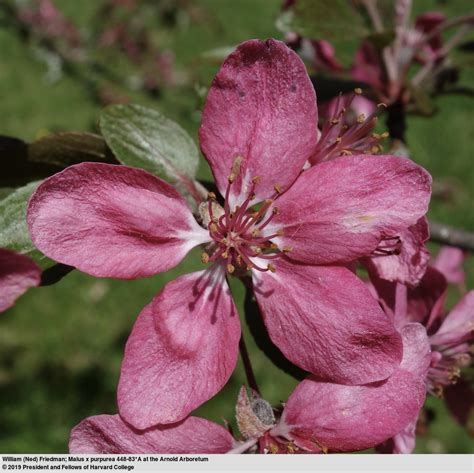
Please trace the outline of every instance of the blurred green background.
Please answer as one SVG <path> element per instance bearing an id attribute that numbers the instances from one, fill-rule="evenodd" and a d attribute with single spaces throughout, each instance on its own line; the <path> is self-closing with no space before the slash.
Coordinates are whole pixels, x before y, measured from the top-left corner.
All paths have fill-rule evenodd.
<path id="1" fill-rule="evenodd" d="M 31 290 L 10 310 L 0 315 L 0 452 L 66 452 L 70 429 L 88 415 L 116 412 L 115 393 L 124 344 L 137 315 L 167 281 L 184 272 L 200 268 L 199 257 L 193 253 L 176 269 L 166 274 L 139 281 L 120 281 L 93 278 L 75 271 L 54 286 Z M 172 22 L 158 22 L 153 32 L 162 47 L 174 51 L 177 70 L 186 75 L 187 84 L 162 87 L 160 97 L 152 98 L 138 92 L 129 93 L 135 102 L 156 107 L 197 137 L 203 95 L 218 67 L 218 63 L 203 59 L 202 54 L 214 48 L 233 45 L 250 38 L 283 37 L 274 25 L 281 6 L 280 0 L 197 0 L 176 3 L 184 5 Z M 32 50 L 9 29 L 0 26 L 0 134 L 15 136 L 29 141 L 45 132 L 62 130 L 95 131 L 100 107 L 81 83 L 67 75 L 54 83 L 47 83 L 45 65 L 34 57 Z M 408 117 L 408 140 L 413 158 L 427 168 L 438 181 L 454 189 L 449 198 L 433 199 L 430 216 L 440 221 L 474 231 L 474 213 L 472 204 L 474 193 L 473 143 L 474 139 L 474 99 L 461 96 L 442 96 L 435 101 L 440 111 L 432 118 Z M 428 405 L 435 416 L 425 435 L 418 440 L 417 452 L 440 453 L 474 452 L 473 441 L 452 419 L 439 399 L 429 398 Z M 247 332 L 247 340 L 263 397 L 275 404 L 285 400 L 296 384 L 295 380 L 283 373 L 258 351 Z M 198 410 L 198 414 L 219 422 L 225 419 L 232 421 L 237 393 L 245 378 L 240 361 L 237 370 L 224 390 Z M 57 5 L 85 31 L 94 20 L 99 2 L 95 0 L 58 0 Z M 434 9 L 457 15 L 467 12 L 472 5 L 472 1 L 441 2 L 416 0 L 415 11 Z M 463 70 L 459 84 L 468 86 L 474 84 L 472 71 Z M 468 288 L 474 287 L 472 260 L 468 259 Z M 209 171 L 203 160 L 199 177 L 209 178 Z M 243 291 L 237 282 L 233 288 L 241 303 Z"/>

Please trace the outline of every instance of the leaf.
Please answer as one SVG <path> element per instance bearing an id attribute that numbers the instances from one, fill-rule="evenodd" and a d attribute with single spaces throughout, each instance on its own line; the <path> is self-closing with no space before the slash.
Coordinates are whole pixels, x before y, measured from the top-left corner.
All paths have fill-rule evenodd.
<path id="1" fill-rule="evenodd" d="M 304 37 L 312 39 L 323 39 L 329 41 L 339 41 L 360 39 L 368 35 L 368 31 L 360 14 L 347 0 L 298 0 L 292 8 L 291 13 L 280 19 L 281 27 L 297 33 Z"/>
<path id="2" fill-rule="evenodd" d="M 179 125 L 155 110 L 137 105 L 124 104 L 126 105 L 113 105 L 105 108 L 100 118 L 100 129 L 106 141 L 119 161 L 123 164 L 142 168 L 171 182 L 176 182 L 185 179 L 194 179 L 197 170 L 199 158 L 199 152 L 193 140 Z"/>
<path id="3" fill-rule="evenodd" d="M 21 140 L 13 137 L 4 136 L 0 136 L 0 186 L 15 186 L 24 185 L 33 180 L 38 180 L 53 174 L 61 170 L 58 166 L 40 162 L 30 162 L 28 155 L 28 144 Z"/>
<path id="4" fill-rule="evenodd" d="M 0 186 L 13 186 L 24 185 L 33 180 L 42 179 L 58 172 L 70 165 L 86 161 L 114 163 L 118 163 L 102 137 L 90 133 L 65 132 L 50 134 L 29 144 L 17 138 L 5 136 L 0 136 Z"/>
<path id="5" fill-rule="evenodd" d="M 52 266 L 54 263 L 39 252 L 34 246 L 30 238 L 26 221 L 26 211 L 28 200 L 39 184 L 39 182 L 33 182 L 16 190 L 5 198 L 0 201 L 0 247 L 9 249 L 28 256 L 32 258 L 42 269 Z"/>
<path id="6" fill-rule="evenodd" d="M 90 162 L 95 162 L 118 163 L 102 136 L 90 133 L 70 132 L 62 132 L 58 133 L 50 134 L 35 141 L 29 145 L 28 153 L 28 157 L 31 162 L 42 162 L 65 167 L 85 161 Z"/>

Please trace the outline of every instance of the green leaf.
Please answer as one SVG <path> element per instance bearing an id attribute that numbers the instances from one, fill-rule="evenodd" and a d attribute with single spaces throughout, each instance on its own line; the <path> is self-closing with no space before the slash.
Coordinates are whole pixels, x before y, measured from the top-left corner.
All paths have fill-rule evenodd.
<path id="1" fill-rule="evenodd" d="M 42 162 L 65 167 L 85 161 L 90 162 L 96 162 L 117 163 L 117 162 L 102 136 L 90 133 L 70 132 L 62 132 L 47 135 L 31 143 L 28 148 L 28 157 L 31 162 Z"/>
<path id="2" fill-rule="evenodd" d="M 26 211 L 28 200 L 39 184 L 39 182 L 33 182 L 23 187 L 19 188 L 2 200 L 0 202 L 0 247 L 9 249 L 28 256 L 32 258 L 42 269 L 52 266 L 54 263 L 39 252 L 34 246 L 30 238 L 26 222 Z"/>
<path id="3" fill-rule="evenodd" d="M 298 0 L 290 12 L 284 18 L 280 19 L 281 24 L 280 27 L 297 33 L 304 37 L 312 39 L 322 39 L 330 41 L 340 41 L 360 39 L 368 35 L 368 31 L 364 23 L 364 19 L 356 9 L 352 7 L 347 0 Z"/>
<path id="4" fill-rule="evenodd" d="M 107 143 L 122 164 L 142 168 L 171 182 L 178 182 L 184 178 L 193 179 L 197 170 L 199 158 L 199 152 L 192 138 L 177 124 L 164 116 L 156 110 L 136 105 L 113 105 L 105 108 L 100 118 L 100 129 Z"/>
<path id="5" fill-rule="evenodd" d="M 395 40 L 396 34 L 394 30 L 387 30 L 380 32 L 376 32 L 369 34 L 366 38 L 366 40 L 372 43 L 375 48 L 379 51 L 381 51 Z"/>
<path id="6" fill-rule="evenodd" d="M 102 136 L 89 133 L 66 132 L 47 135 L 29 144 L 17 138 L 5 136 L 0 136 L 0 186 L 17 186 L 24 185 L 30 181 L 42 179 L 58 172 L 68 166 L 86 161 L 95 162 L 118 163 Z"/>

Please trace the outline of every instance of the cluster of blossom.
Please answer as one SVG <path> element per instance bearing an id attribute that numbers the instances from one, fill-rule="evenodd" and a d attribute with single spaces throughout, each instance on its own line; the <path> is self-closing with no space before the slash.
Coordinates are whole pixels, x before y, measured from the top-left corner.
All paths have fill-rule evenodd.
<path id="1" fill-rule="evenodd" d="M 195 216 L 174 186 L 138 168 L 94 163 L 76 164 L 42 182 L 28 203 L 27 221 L 33 243 L 44 255 L 97 277 L 132 279 L 151 276 L 174 268 L 193 247 L 200 247 L 206 269 L 171 280 L 140 313 L 126 345 L 117 394 L 119 414 L 87 418 L 71 431 L 70 451 L 74 453 L 221 453 L 228 452 L 295 453 L 350 452 L 375 447 L 407 452 L 414 447 L 414 426 L 428 391 L 437 393 L 456 379 L 459 367 L 468 363 L 473 337 L 474 292 L 469 292 L 447 316 L 442 308 L 447 282 L 439 271 L 428 266 L 426 214 L 431 193 L 431 177 L 424 169 L 405 157 L 366 154 L 358 122 L 344 129 L 345 147 L 322 146 L 315 92 L 302 60 L 282 42 L 251 40 L 241 44 L 224 62 L 207 95 L 199 136 L 201 148 L 211 168 L 220 197 L 211 191 Z M 271 340 L 291 362 L 308 372 L 308 377 L 297 386 L 279 413 L 255 393 L 242 390 L 237 401 L 237 419 L 242 438 L 236 440 L 226 428 L 189 414 L 220 391 L 236 367 L 241 332 L 239 318 L 227 281 L 231 277 L 252 276 L 254 294 Z M 368 269 L 371 283 L 362 281 L 355 272 L 359 263 Z M 29 284 L 15 283 L 22 291 Z"/>
<path id="2" fill-rule="evenodd" d="M 394 38 L 381 49 L 370 39 L 364 39 L 357 50 L 352 65 L 346 69 L 337 59 L 335 50 L 332 44 L 322 38 L 303 38 L 294 33 L 286 33 L 287 44 L 300 51 L 303 57 L 309 60 L 316 71 L 342 77 L 348 77 L 366 84 L 370 90 L 371 99 L 360 98 L 352 103 L 357 114 L 358 108 L 373 110 L 378 102 L 390 106 L 396 103 L 405 107 L 414 103 L 415 99 L 413 95 L 421 88 L 428 92 L 441 90 L 448 81 L 453 80 L 452 67 L 448 54 L 457 46 L 474 25 L 474 18 L 472 14 L 448 20 L 442 12 L 426 12 L 420 15 L 410 24 L 410 18 L 412 7 L 412 0 L 395 0 L 393 14 L 389 21 L 381 12 L 386 5 L 379 5 L 376 0 L 364 0 L 358 3 L 364 7 L 372 23 L 374 37 L 394 31 Z M 457 28 L 456 32 L 444 43 L 442 33 L 451 28 Z M 284 10 L 293 9 L 299 0 L 287 0 L 284 5 Z"/>

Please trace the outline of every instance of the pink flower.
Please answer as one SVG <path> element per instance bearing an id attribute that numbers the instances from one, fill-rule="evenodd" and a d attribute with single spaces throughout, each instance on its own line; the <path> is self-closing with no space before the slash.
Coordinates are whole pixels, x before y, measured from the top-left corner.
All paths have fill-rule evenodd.
<path id="1" fill-rule="evenodd" d="M 240 276 L 251 270 L 257 300 L 272 340 L 292 362 L 322 378 L 345 384 L 363 384 L 385 379 L 396 370 L 402 355 L 402 340 L 364 284 L 344 265 L 375 250 L 384 236 L 401 227 L 411 226 L 426 212 L 430 193 L 430 176 L 412 161 L 392 156 L 347 156 L 324 162 L 302 173 L 303 166 L 315 150 L 317 113 L 314 90 L 301 60 L 281 42 L 252 40 L 242 44 L 225 61 L 209 90 L 200 131 L 201 146 L 225 201 L 222 208 L 212 193 L 204 209 L 204 228 L 199 225 L 179 193 L 167 183 L 141 170 L 122 166 L 86 163 L 71 167 L 43 182 L 30 200 L 27 218 L 33 242 L 45 255 L 96 276 L 130 279 L 149 276 L 175 267 L 194 246 L 207 245 L 202 261 L 214 263 L 206 270 L 186 275 L 170 282 L 140 314 L 127 343 L 118 391 L 119 414 L 134 427 L 142 429 L 158 424 L 176 423 L 220 390 L 235 368 L 240 334 L 239 318 L 225 279 L 226 273 Z"/>
<path id="2" fill-rule="evenodd" d="M 443 308 L 447 287 L 447 282 L 443 275 L 432 267 L 428 267 L 427 271 L 417 287 L 410 288 L 398 283 L 390 283 L 377 278 L 373 273 L 371 277 L 385 311 L 392 316 L 395 324 L 400 329 L 414 321 L 422 323 L 426 327 L 432 352 L 430 366 L 426 378 L 426 390 L 432 394 L 441 396 L 444 390 L 457 382 L 461 374 L 461 368 L 468 366 L 471 362 L 471 352 L 474 341 L 474 291 L 469 291 L 450 312 L 446 313 Z M 394 453 L 410 453 L 414 447 L 414 428 L 416 421 L 416 416 L 408 426 L 393 441 Z"/>
<path id="3" fill-rule="evenodd" d="M 41 272 L 35 263 L 28 257 L 0 247 L 0 312 L 3 312 L 13 305 L 17 298 L 19 297 L 30 288 L 39 285 Z"/>
<path id="4" fill-rule="evenodd" d="M 418 324 L 409 324 L 403 330 L 404 355 L 400 366 L 388 380 L 363 386 L 346 386 L 323 382 L 310 378 L 302 382 L 289 397 L 279 420 L 275 421 L 271 407 L 265 400 L 258 399 L 258 406 L 250 406 L 244 388 L 239 397 L 237 416 L 239 427 L 245 438 L 243 442 L 236 441 L 226 429 L 212 422 L 195 417 L 189 417 L 181 423 L 138 431 L 123 421 L 119 416 L 101 415 L 87 418 L 72 430 L 69 446 L 71 453 L 109 453 L 242 453 L 249 450 L 254 451 L 257 444 L 259 453 L 296 453 L 349 452 L 373 447 L 399 432 L 418 412 L 424 402 L 425 392 L 424 381 L 430 360 L 430 352 L 425 330 Z"/>

